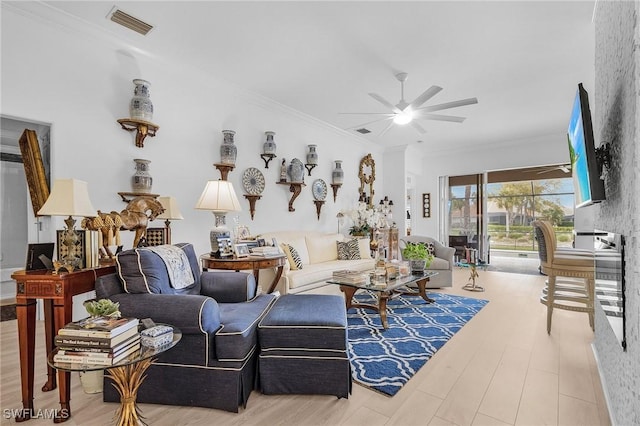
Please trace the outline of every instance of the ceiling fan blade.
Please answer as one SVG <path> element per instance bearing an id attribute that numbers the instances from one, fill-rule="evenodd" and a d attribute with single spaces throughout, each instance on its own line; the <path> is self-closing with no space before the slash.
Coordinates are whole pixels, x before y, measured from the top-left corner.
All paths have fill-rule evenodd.
<path id="1" fill-rule="evenodd" d="M 433 120 L 446 121 L 461 123 L 467 118 L 463 117 L 453 116 L 436 114 L 424 113 L 420 113 L 422 114 L 416 114 L 415 117 L 418 118 Z"/>
<path id="2" fill-rule="evenodd" d="M 415 99 L 410 105 L 414 110 L 430 99 L 442 90 L 442 88 L 436 85 L 432 86 Z"/>
<path id="3" fill-rule="evenodd" d="M 477 98 L 469 98 L 467 99 L 459 100 L 436 105 L 419 108 L 418 111 L 429 112 L 458 107 L 461 106 L 469 105 L 478 103 Z"/>
<path id="4" fill-rule="evenodd" d="M 390 122 L 382 131 L 379 135 L 379 136 L 383 136 L 384 134 L 390 130 L 390 128 L 395 124 L 393 123 L 395 122 L 391 121 Z"/>
<path id="5" fill-rule="evenodd" d="M 363 127 L 367 125 L 382 121 L 389 120 L 393 118 L 391 117 L 384 117 L 386 118 L 381 118 L 364 123 L 363 123 L 353 126 L 347 128 L 344 130 L 348 130 Z"/>
<path id="6" fill-rule="evenodd" d="M 410 125 L 416 129 L 420 134 L 425 134 L 426 132 L 426 130 L 421 126 L 414 120 L 410 122 Z"/>
<path id="7" fill-rule="evenodd" d="M 374 93 L 369 93 L 369 97 L 370 96 L 388 108 L 397 113 L 401 112 L 401 110 L 383 98 L 381 96 Z"/>
<path id="8" fill-rule="evenodd" d="M 380 115 L 393 116 L 396 114 L 392 113 L 388 113 L 370 112 L 348 112 L 344 113 L 339 113 L 337 114 L 344 115 Z"/>

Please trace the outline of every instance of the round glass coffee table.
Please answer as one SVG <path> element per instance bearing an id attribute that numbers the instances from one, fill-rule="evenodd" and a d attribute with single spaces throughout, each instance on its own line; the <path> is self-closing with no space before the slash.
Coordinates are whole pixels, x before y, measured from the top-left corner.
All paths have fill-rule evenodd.
<path id="1" fill-rule="evenodd" d="M 58 350 L 57 348 L 48 355 L 48 362 L 50 366 L 57 370 L 68 372 L 84 372 L 106 370 L 108 376 L 112 381 L 120 396 L 121 404 L 116 413 L 116 425 L 137 426 L 145 423 L 136 402 L 137 391 L 145 376 L 145 372 L 155 360 L 157 356 L 172 348 L 181 340 L 182 334 L 179 329 L 167 324 L 155 324 L 170 326 L 173 330 L 173 340 L 159 347 L 144 346 L 141 341 L 141 348 L 115 364 L 109 365 L 104 365 L 85 363 L 54 362 L 54 357 Z"/>

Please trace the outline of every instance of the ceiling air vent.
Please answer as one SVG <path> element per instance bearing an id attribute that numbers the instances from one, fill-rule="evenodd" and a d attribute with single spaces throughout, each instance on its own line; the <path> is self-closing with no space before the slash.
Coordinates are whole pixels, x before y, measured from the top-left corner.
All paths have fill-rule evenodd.
<path id="1" fill-rule="evenodd" d="M 356 131 L 362 134 L 366 134 L 371 133 L 371 131 L 365 128 L 359 128 L 361 129 L 357 129 Z"/>
<path id="2" fill-rule="evenodd" d="M 124 12 L 116 7 L 115 7 L 109 12 L 108 18 L 112 21 L 125 27 L 138 33 L 143 35 L 147 35 L 153 28 L 153 26 L 147 23 Z"/>

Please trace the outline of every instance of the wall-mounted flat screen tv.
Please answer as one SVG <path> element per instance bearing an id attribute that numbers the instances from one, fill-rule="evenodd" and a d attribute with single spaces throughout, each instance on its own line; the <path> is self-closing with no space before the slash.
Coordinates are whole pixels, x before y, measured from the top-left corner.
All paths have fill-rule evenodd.
<path id="1" fill-rule="evenodd" d="M 575 97 L 568 129 L 568 140 L 573 179 L 574 183 L 575 205 L 578 208 L 605 200 L 604 182 L 601 178 L 596 156 L 591 117 L 587 93 L 581 82 Z"/>

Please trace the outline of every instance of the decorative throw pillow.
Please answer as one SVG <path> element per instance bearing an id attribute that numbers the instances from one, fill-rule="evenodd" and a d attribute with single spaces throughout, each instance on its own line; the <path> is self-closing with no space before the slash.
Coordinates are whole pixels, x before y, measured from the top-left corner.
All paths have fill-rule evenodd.
<path id="1" fill-rule="evenodd" d="M 352 239 L 346 242 L 337 241 L 338 260 L 354 260 L 361 259 L 360 253 L 359 244 L 357 239 Z"/>
<path id="2" fill-rule="evenodd" d="M 303 264 L 299 254 L 296 249 L 292 246 L 288 244 L 284 243 L 282 246 L 284 251 L 288 258 L 291 270 L 298 270 L 303 268 Z"/>
<path id="3" fill-rule="evenodd" d="M 424 243 L 423 241 L 422 245 L 426 246 L 427 250 L 429 254 L 435 257 L 435 246 L 433 242 Z"/>
<path id="4" fill-rule="evenodd" d="M 430 254 L 434 256 L 435 256 L 436 252 L 436 248 L 434 243 L 433 242 L 429 242 L 431 243 L 428 243 L 428 247 L 427 248 Z"/>

